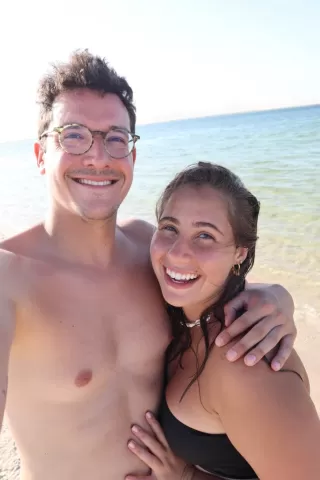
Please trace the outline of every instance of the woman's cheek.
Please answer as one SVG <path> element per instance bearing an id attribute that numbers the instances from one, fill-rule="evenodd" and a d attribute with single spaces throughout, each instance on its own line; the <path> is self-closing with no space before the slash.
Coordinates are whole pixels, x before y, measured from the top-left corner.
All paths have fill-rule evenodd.
<path id="1" fill-rule="evenodd" d="M 154 269 L 156 270 L 156 269 L 160 263 L 161 256 L 162 257 L 165 253 L 166 249 L 164 244 L 163 239 L 159 238 L 159 236 L 156 232 L 151 242 L 150 251 L 151 261 Z"/>

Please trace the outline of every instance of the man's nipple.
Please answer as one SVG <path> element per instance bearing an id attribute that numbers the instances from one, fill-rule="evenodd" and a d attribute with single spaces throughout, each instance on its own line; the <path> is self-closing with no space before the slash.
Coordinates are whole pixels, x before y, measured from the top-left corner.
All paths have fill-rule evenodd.
<path id="1" fill-rule="evenodd" d="M 92 371 L 89 369 L 82 369 L 78 374 L 75 380 L 75 385 L 78 387 L 83 387 L 87 385 L 92 379 Z"/>

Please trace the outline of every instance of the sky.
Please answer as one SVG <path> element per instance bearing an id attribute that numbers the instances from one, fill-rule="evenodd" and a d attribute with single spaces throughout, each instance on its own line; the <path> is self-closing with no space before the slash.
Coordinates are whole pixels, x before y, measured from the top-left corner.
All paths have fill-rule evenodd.
<path id="1" fill-rule="evenodd" d="M 137 112 L 138 124 L 227 113 L 320 103 L 320 64 L 319 60 L 320 42 L 320 0 L 314 0 L 93 0 L 69 2 L 65 0 L 57 0 L 50 2 L 12 0 L 1 6 L 0 50 L 1 71 L 0 84 L 0 141 L 35 137 L 37 109 L 35 102 L 37 83 L 52 62 L 66 60 L 71 52 L 78 48 L 89 48 L 91 52 L 104 56 L 120 75 L 124 75 L 133 88 Z"/>

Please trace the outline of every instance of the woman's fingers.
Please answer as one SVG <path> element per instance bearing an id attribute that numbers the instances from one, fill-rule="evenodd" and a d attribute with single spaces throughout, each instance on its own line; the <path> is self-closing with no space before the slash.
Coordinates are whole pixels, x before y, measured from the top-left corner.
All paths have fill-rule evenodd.
<path id="1" fill-rule="evenodd" d="M 135 441 L 131 439 L 128 443 L 128 448 L 139 458 L 148 466 L 153 470 L 158 470 L 156 469 L 161 468 L 162 464 L 161 460 L 158 458 L 151 452 L 145 447 L 140 445 Z"/>
<path id="2" fill-rule="evenodd" d="M 161 443 L 160 444 L 159 440 L 151 435 L 139 426 L 135 425 L 132 428 L 132 430 L 133 434 L 148 448 L 150 452 L 154 455 L 160 460 L 164 460 L 165 455 L 166 451 L 166 447 Z"/>
<path id="3" fill-rule="evenodd" d="M 146 418 L 156 437 L 159 441 L 165 448 L 169 448 L 169 446 L 162 429 L 159 422 L 158 422 L 156 418 L 152 413 L 153 412 L 147 412 L 146 414 Z"/>

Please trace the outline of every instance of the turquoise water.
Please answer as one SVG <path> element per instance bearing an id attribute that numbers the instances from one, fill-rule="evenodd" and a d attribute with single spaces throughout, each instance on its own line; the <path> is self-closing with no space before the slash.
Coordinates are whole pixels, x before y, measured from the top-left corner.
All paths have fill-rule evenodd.
<path id="1" fill-rule="evenodd" d="M 303 308 L 314 314 L 320 307 L 320 106 L 193 119 L 138 127 L 137 131 L 141 136 L 138 146 L 138 154 L 133 188 L 121 209 L 120 216 L 137 216 L 152 220 L 156 200 L 161 191 L 174 174 L 185 166 L 200 160 L 211 161 L 225 165 L 237 173 L 261 201 L 260 236 L 256 266 L 253 274 L 266 281 L 280 281 L 293 290 Z M 46 204 L 45 182 L 38 174 L 32 151 L 32 141 L 23 141 L 0 145 L 0 155 L 2 170 L 0 181 L 0 203 L 1 209 L 0 232 L 6 235 L 19 231 L 42 218 Z"/>

